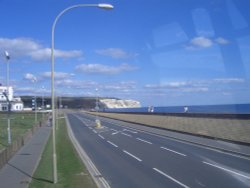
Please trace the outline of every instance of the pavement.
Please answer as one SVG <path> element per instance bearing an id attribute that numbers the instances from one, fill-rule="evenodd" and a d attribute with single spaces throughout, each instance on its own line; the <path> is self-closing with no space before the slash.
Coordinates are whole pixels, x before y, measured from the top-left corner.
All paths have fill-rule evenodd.
<path id="1" fill-rule="evenodd" d="M 103 128 L 97 128 L 94 116 L 78 113 L 68 114 L 69 123 L 76 138 L 79 144 L 88 155 L 99 172 L 98 176 L 106 181 L 109 187 L 166 187 L 183 187 L 187 188 L 192 187 L 250 187 L 250 169 L 249 171 L 250 160 L 247 156 L 228 151 L 227 152 L 204 146 L 207 141 L 198 145 L 185 140 L 180 134 L 180 139 L 174 139 L 164 135 L 165 130 L 160 130 L 162 134 L 147 130 L 143 130 L 144 126 L 136 128 L 128 123 L 100 118 Z M 220 147 L 221 142 L 214 141 L 215 146 Z M 223 143 L 227 147 L 234 148 Z"/>
<path id="2" fill-rule="evenodd" d="M 44 127 L 39 128 L 35 134 L 32 137 L 8 162 L 1 170 L 0 168 L 0 187 L 3 188 L 27 188 L 32 179 L 38 179 L 32 176 L 38 165 L 45 146 L 49 137 L 51 131 L 51 127 L 46 126 L 42 126 Z"/>

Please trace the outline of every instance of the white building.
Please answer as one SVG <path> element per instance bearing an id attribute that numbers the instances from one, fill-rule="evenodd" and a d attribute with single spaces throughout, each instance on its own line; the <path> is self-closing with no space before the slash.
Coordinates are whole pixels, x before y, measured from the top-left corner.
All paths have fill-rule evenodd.
<path id="1" fill-rule="evenodd" d="M 23 109 L 23 102 L 22 102 L 20 97 L 18 97 L 14 98 L 13 95 L 13 88 L 11 87 L 7 88 L 6 86 L 0 86 L 0 111 L 8 111 L 8 104 L 6 96 L 6 94 L 8 98 L 11 103 L 11 111 L 22 111 Z M 7 91 L 8 89 L 8 93 Z"/>

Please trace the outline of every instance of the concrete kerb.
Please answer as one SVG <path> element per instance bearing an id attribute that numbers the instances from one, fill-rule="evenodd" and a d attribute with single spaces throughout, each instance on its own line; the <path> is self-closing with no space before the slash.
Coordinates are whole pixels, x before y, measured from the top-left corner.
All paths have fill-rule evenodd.
<path id="1" fill-rule="evenodd" d="M 87 168 L 91 176 L 95 182 L 98 187 L 101 188 L 110 188 L 109 184 L 107 182 L 101 175 L 101 174 L 95 166 L 94 164 L 89 157 L 82 147 L 81 147 L 79 143 L 75 137 L 71 128 L 67 115 L 65 113 L 65 117 L 67 126 L 67 130 L 69 137 L 75 148 L 78 154 Z"/>

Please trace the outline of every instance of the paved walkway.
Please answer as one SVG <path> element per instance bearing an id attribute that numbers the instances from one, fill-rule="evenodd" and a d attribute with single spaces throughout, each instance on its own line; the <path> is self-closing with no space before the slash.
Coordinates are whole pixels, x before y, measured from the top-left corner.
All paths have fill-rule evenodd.
<path id="1" fill-rule="evenodd" d="M 0 168 L 0 187 L 3 188 L 27 188 L 32 178 L 32 176 L 36 168 L 39 163 L 43 150 L 50 134 L 51 128 L 51 127 L 44 126 L 39 129 L 33 136 L 15 155 L 1 170 Z"/>

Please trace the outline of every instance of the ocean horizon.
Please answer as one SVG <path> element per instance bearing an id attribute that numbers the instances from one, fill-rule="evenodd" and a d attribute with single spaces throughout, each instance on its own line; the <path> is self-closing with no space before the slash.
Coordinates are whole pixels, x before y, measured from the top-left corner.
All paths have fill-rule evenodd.
<path id="1" fill-rule="evenodd" d="M 148 112 L 155 113 L 206 113 L 225 114 L 250 114 L 250 104 L 225 104 L 221 105 L 202 105 L 172 106 L 151 106 L 147 107 L 131 108 L 122 108 L 104 109 L 104 111 L 109 112 L 117 112 L 144 113 Z"/>

